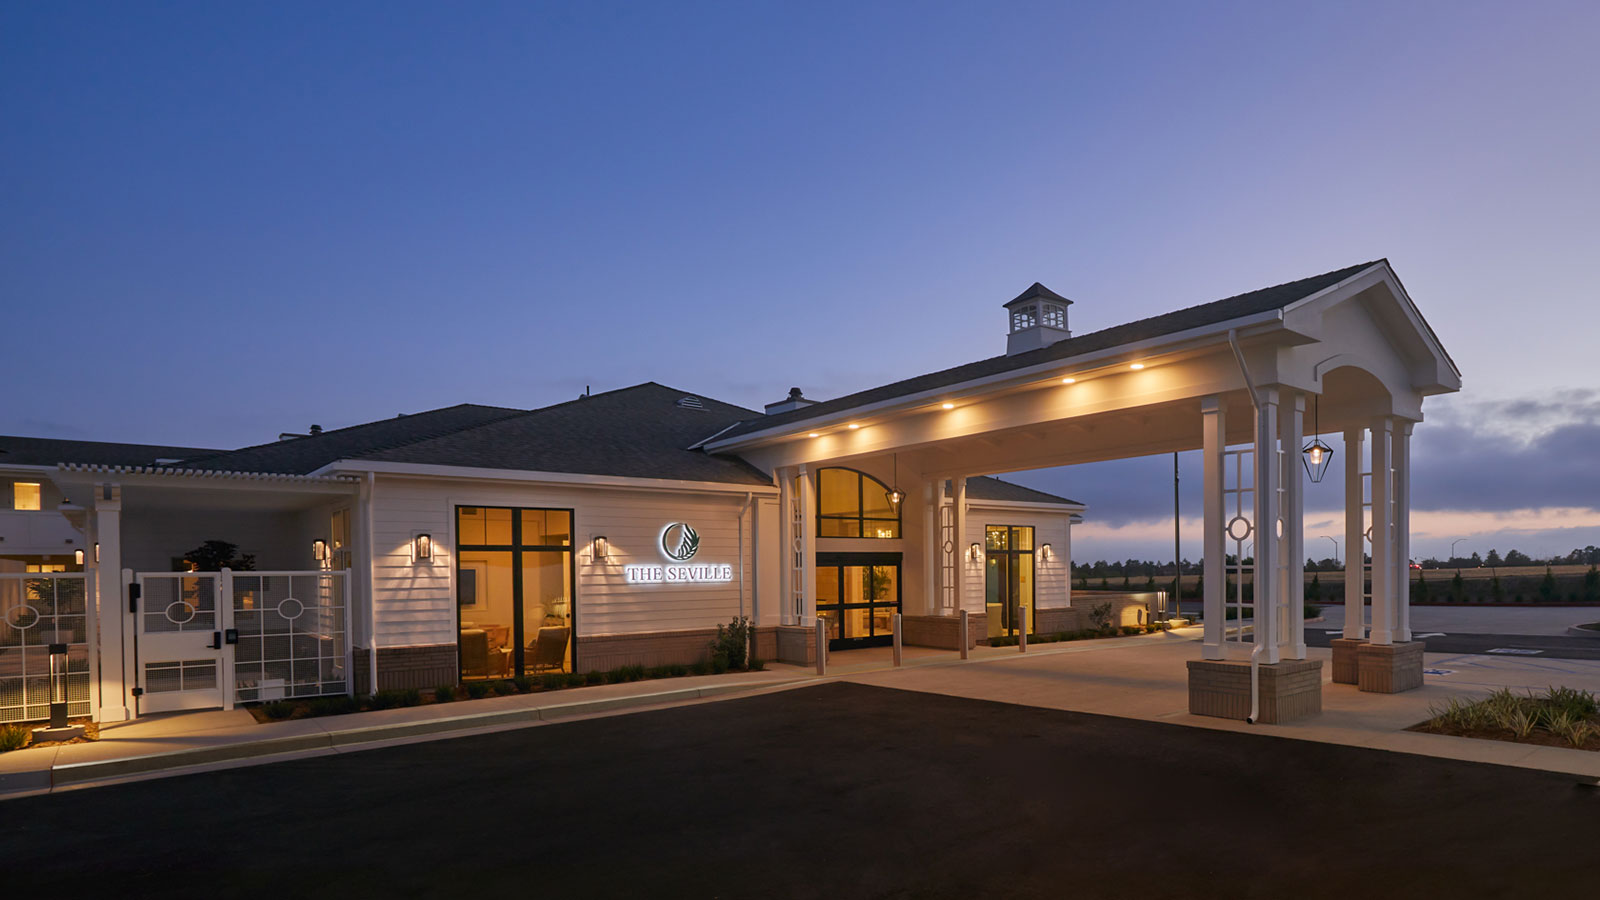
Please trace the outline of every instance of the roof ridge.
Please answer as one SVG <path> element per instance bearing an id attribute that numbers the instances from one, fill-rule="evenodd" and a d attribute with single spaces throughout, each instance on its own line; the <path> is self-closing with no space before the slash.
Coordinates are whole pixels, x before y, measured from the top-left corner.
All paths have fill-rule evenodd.
<path id="1" fill-rule="evenodd" d="M 296 441 L 305 440 L 313 440 L 347 433 L 356 429 L 391 423 L 398 419 L 417 417 L 467 407 L 505 411 L 513 415 L 525 411 L 514 408 L 464 402 L 408 414 L 402 413 L 396 416 L 368 421 L 291 439 Z M 233 454 L 273 447 L 283 444 L 285 439 L 276 440 L 225 450 L 211 452 L 207 455 L 194 457 L 187 461 L 201 461 L 213 459 Z"/>

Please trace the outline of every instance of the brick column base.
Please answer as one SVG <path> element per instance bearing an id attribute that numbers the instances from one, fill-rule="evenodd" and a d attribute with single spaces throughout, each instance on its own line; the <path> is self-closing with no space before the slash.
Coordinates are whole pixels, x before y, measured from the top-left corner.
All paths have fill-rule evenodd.
<path id="1" fill-rule="evenodd" d="M 816 642 L 814 626 L 776 626 L 775 631 L 776 635 L 775 656 L 778 661 L 791 664 L 811 666 L 816 664 Z"/>
<path id="2" fill-rule="evenodd" d="M 1259 723 L 1278 724 L 1321 715 L 1321 660 L 1286 660 L 1275 664 L 1259 665 Z M 1190 714 L 1246 720 L 1250 712 L 1250 663 L 1246 661 L 1222 660 L 1188 660 L 1189 710 Z"/>
<path id="3" fill-rule="evenodd" d="M 1332 653 L 1332 666 L 1331 675 L 1333 683 L 1348 684 L 1358 684 L 1358 658 L 1359 648 L 1369 643 L 1364 639 L 1339 638 L 1331 641 Z"/>
<path id="4" fill-rule="evenodd" d="M 941 616 L 905 615 L 903 619 L 903 640 L 905 645 L 951 650 L 959 650 L 959 616 Z M 986 617 L 971 616 L 969 620 L 969 631 L 968 635 L 969 649 L 976 646 L 986 627 Z"/>
<path id="5" fill-rule="evenodd" d="M 1387 644 L 1366 643 L 1360 646 L 1358 664 L 1358 687 L 1362 692 L 1396 693 L 1420 688 L 1423 684 L 1424 642 L 1413 641 Z"/>

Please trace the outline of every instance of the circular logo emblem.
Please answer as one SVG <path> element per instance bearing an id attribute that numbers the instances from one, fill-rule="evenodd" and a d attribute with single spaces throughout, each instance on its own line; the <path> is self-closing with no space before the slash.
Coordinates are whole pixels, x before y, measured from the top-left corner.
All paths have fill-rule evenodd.
<path id="1" fill-rule="evenodd" d="M 700 540 L 696 531 L 688 523 L 678 522 L 668 525 L 662 532 L 660 541 L 663 552 L 670 559 L 680 562 L 689 561 L 697 552 Z"/>

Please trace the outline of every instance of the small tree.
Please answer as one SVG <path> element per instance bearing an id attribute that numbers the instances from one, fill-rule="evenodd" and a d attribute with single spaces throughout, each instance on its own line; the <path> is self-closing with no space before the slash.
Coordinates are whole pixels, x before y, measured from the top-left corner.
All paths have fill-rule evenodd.
<path id="1" fill-rule="evenodd" d="M 1538 590 L 1541 599 L 1545 602 L 1552 602 L 1557 599 L 1558 589 L 1556 580 L 1551 569 L 1548 566 L 1544 575 L 1540 582 Z"/>
<path id="2" fill-rule="evenodd" d="M 1593 603 L 1600 602 L 1600 569 L 1593 564 L 1585 574 L 1583 580 L 1583 598 L 1585 603 Z"/>
<path id="3" fill-rule="evenodd" d="M 1496 603 L 1504 603 L 1506 595 L 1500 579 L 1497 574 L 1491 578 L 1490 593 L 1491 599 Z"/>
<path id="4" fill-rule="evenodd" d="M 1428 589 L 1424 574 L 1419 572 L 1419 576 L 1417 580 L 1412 583 L 1410 595 L 1413 602 L 1425 602 L 1428 598 Z"/>
<path id="5" fill-rule="evenodd" d="M 717 636 L 711 643 L 711 652 L 713 660 L 722 659 L 728 668 L 742 670 L 747 667 L 747 659 L 749 635 L 749 619 L 745 617 L 735 617 L 730 624 L 717 626 Z"/>
<path id="6" fill-rule="evenodd" d="M 1322 601 L 1322 590 L 1318 575 L 1313 574 L 1313 577 L 1306 587 L 1304 595 L 1305 601 L 1314 603 Z"/>
<path id="7" fill-rule="evenodd" d="M 207 540 L 200 546 L 185 553 L 181 560 L 182 566 L 177 570 L 202 571 L 218 571 L 225 568 L 241 571 L 247 571 L 255 569 L 255 556 L 251 554 L 238 555 L 238 546 L 232 543 L 216 540 Z"/>
<path id="8" fill-rule="evenodd" d="M 1114 629 L 1112 621 L 1112 603 L 1108 601 L 1092 606 L 1088 617 L 1097 630 L 1104 632 L 1108 632 Z"/>
<path id="9" fill-rule="evenodd" d="M 1463 602 L 1465 598 L 1465 592 L 1464 579 L 1458 571 L 1452 578 L 1450 591 L 1451 599 L 1455 602 Z"/>

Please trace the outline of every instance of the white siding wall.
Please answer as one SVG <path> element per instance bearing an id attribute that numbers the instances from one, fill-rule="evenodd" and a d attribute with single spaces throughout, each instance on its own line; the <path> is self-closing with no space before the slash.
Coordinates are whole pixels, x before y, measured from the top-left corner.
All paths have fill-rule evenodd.
<path id="1" fill-rule="evenodd" d="M 963 607 L 974 613 L 985 612 L 985 563 L 981 560 L 974 561 L 968 556 L 972 543 L 985 547 L 985 528 L 989 525 L 1033 526 L 1035 530 L 1035 608 L 1057 608 L 1070 606 L 1070 515 L 1030 509 L 997 507 L 970 501 L 964 539 L 959 548 L 963 575 Z M 1052 552 L 1047 558 L 1039 549 L 1045 543 L 1052 544 Z"/>
<path id="2" fill-rule="evenodd" d="M 574 509 L 576 582 L 575 599 L 578 635 L 589 636 L 708 628 L 731 619 L 740 612 L 739 517 L 745 494 L 690 494 L 614 488 L 525 485 L 511 483 L 474 485 L 466 482 L 378 476 L 373 501 L 374 589 L 379 647 L 395 647 L 453 643 L 457 640 L 454 583 L 454 511 L 458 505 Z M 702 537 L 695 564 L 726 563 L 734 567 L 734 581 L 724 584 L 692 585 L 628 585 L 624 578 L 624 565 L 666 563 L 657 543 L 662 528 L 675 521 L 688 521 Z M 755 583 L 750 513 L 743 524 L 745 551 L 743 610 L 750 615 Z M 417 565 L 412 560 L 412 539 L 417 532 L 428 532 L 435 541 L 433 566 Z M 592 539 L 605 534 L 610 546 L 610 561 L 599 565 L 591 559 Z"/>

